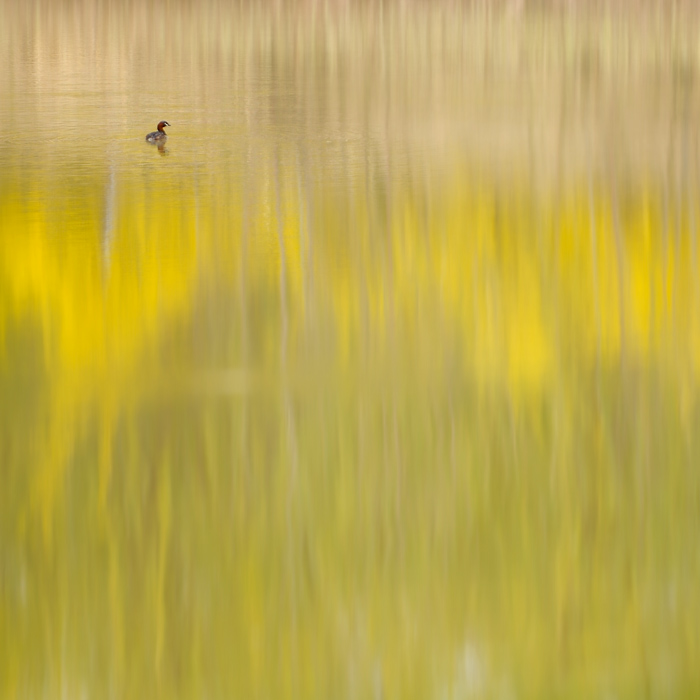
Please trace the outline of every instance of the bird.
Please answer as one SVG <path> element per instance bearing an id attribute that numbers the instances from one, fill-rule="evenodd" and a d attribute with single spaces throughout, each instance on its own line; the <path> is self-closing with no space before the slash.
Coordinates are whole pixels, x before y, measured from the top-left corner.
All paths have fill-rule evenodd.
<path id="1" fill-rule="evenodd" d="M 162 127 L 168 126 L 168 127 L 172 126 L 166 121 L 160 121 L 157 126 L 157 131 L 152 132 L 146 135 L 146 141 L 153 143 L 156 143 L 164 141 L 167 139 L 167 135 Z"/>

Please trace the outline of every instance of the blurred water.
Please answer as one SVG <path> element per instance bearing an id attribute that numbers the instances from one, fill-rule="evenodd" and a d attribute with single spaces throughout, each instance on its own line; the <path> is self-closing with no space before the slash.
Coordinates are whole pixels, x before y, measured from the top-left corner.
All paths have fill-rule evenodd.
<path id="1" fill-rule="evenodd" d="M 700 305 L 698 267 L 698 12 L 689 3 L 367 2 L 4 2 L 0 35 L 0 692 L 1 697 L 393 698 L 692 697 L 700 690 L 698 600 Z M 163 118 L 173 125 L 162 150 L 143 141 Z"/>

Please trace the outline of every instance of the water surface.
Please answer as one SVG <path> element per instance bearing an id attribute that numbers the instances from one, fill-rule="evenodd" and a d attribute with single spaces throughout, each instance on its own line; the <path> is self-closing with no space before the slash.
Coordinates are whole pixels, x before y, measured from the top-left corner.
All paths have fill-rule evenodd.
<path id="1" fill-rule="evenodd" d="M 700 288 L 698 244 L 698 18 L 692 6 L 640 4 L 419 3 L 30 2 L 22 6 L 3 0 L 0 38 L 0 696 L 11 698 L 584 698 L 695 697 L 700 690 L 700 551 L 696 545 L 700 514 Z M 163 118 L 173 124 L 162 150 L 143 141 Z"/>

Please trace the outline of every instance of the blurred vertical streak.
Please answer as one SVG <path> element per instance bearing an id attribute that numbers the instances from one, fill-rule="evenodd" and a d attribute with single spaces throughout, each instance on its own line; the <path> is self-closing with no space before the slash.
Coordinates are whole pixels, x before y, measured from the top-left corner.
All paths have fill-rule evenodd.
<path id="1" fill-rule="evenodd" d="M 299 640 L 298 592 L 297 559 L 300 552 L 299 545 L 299 535 L 296 530 L 297 516 L 297 477 L 299 453 L 297 431 L 297 424 L 293 402 L 290 395 L 288 382 L 283 379 L 283 407 L 286 431 L 286 447 L 289 463 L 289 484 L 286 497 L 287 542 L 289 602 L 290 606 L 290 636 L 291 696 L 297 695 L 299 687 L 297 670 L 299 662 L 298 638 Z"/>
<path id="2" fill-rule="evenodd" d="M 619 174 L 615 169 L 611 169 L 611 195 L 612 223 L 617 271 L 619 346 L 619 371 L 620 393 L 616 409 L 617 414 L 616 441 L 616 462 L 619 468 L 624 467 L 627 456 L 625 452 L 633 419 L 626 410 L 626 406 L 629 399 L 628 390 L 632 388 L 629 384 L 629 364 L 627 356 L 626 327 L 625 292 L 626 288 L 625 255 L 623 232 L 623 226 L 621 217 L 618 180 Z"/>
<path id="3" fill-rule="evenodd" d="M 697 165 L 698 161 L 697 142 L 697 131 L 692 115 L 692 99 L 695 93 L 696 73 L 696 67 L 691 64 L 688 70 L 688 98 L 686 102 L 686 110 L 684 116 L 684 132 L 683 152 L 686 160 L 688 172 L 684 190 L 684 194 L 688 211 L 688 222 L 690 237 L 690 244 L 691 258 L 690 263 L 693 288 L 692 303 L 694 309 L 698 294 L 697 240 L 696 198 L 692 195 L 697 186 Z"/>
<path id="4" fill-rule="evenodd" d="M 203 259 L 200 253 L 202 242 L 200 239 L 201 231 L 201 218 L 200 195 L 198 169 L 196 166 L 193 170 L 192 181 L 193 179 L 193 193 L 195 214 L 194 215 L 194 236 L 195 254 L 197 258 L 196 263 L 196 268 L 201 280 L 203 270 L 201 268 Z"/>
<path id="5" fill-rule="evenodd" d="M 168 621 L 166 587 L 166 578 L 173 520 L 172 515 L 172 502 L 171 471 L 172 459 L 169 447 L 165 445 L 163 452 L 157 477 L 158 550 L 156 576 L 156 637 L 154 667 L 156 678 L 156 686 L 160 691 L 168 680 L 164 673 L 164 667 L 168 664 L 163 662 L 168 648 Z"/>
<path id="6" fill-rule="evenodd" d="M 274 171 L 275 208 L 277 223 L 277 232 L 279 251 L 279 283 L 281 327 L 280 358 L 282 369 L 287 366 L 288 318 L 287 280 L 286 261 L 286 253 L 284 237 L 284 225 L 280 190 L 281 186 L 280 179 L 280 160 L 279 147 L 276 147 L 273 165 Z"/>
<path id="7" fill-rule="evenodd" d="M 108 675 L 106 681 L 109 687 L 109 693 L 115 693 L 120 684 L 124 684 L 125 674 L 125 657 L 127 632 L 125 628 L 125 620 L 129 619 L 125 609 L 123 589 L 124 575 L 122 564 L 124 557 L 121 551 L 115 522 L 116 518 L 111 517 L 110 513 L 105 512 L 103 518 L 108 561 L 107 565 L 109 613 L 108 617 L 112 636 L 111 653 L 111 662 L 108 666 Z M 126 513 L 117 513 L 118 517 L 124 517 Z"/>
<path id="8" fill-rule="evenodd" d="M 617 267 L 618 309 L 619 337 L 619 348 L 620 366 L 624 371 L 626 347 L 625 334 L 626 330 L 625 295 L 626 276 L 625 271 L 625 256 L 623 234 L 623 228 L 620 211 L 619 193 L 617 180 L 618 174 L 614 171 L 610 173 L 611 180 L 612 216 L 613 234 L 615 247 Z"/>
<path id="9" fill-rule="evenodd" d="M 250 372 L 250 346 L 248 284 L 248 251 L 252 214 L 255 210 L 254 203 L 255 182 L 253 177 L 249 176 L 243 179 L 242 207 L 240 252 L 238 262 L 239 327 L 240 337 L 240 365 L 245 373 Z M 250 466 L 250 401 L 247 399 L 241 402 L 241 412 L 240 427 L 238 433 L 240 444 L 236 446 L 232 434 L 232 454 L 237 449 L 242 456 L 240 468 L 244 494 L 248 496 L 251 484 L 252 476 Z M 252 140 L 248 144 L 246 164 L 255 163 Z M 231 503 L 235 504 L 240 497 L 235 493 L 236 479 L 231 480 Z"/>
<path id="10" fill-rule="evenodd" d="M 111 161 L 109 171 L 109 177 L 105 191 L 105 206 L 101 242 L 103 267 L 106 280 L 109 276 L 111 265 L 111 256 L 115 226 L 116 210 L 116 165 Z"/>
<path id="11" fill-rule="evenodd" d="M 305 327 L 308 328 L 313 326 L 311 315 L 312 311 L 311 301 L 314 293 L 314 256 L 312 235 L 313 215 L 313 195 L 310 184 L 307 146 L 303 145 L 296 150 L 297 180 L 297 192 L 299 212 L 300 258 L 302 281 L 302 285 L 304 316 Z"/>
<path id="12" fill-rule="evenodd" d="M 672 327 L 674 326 L 673 309 L 673 279 L 669 282 L 668 275 L 671 268 L 671 258 L 674 248 L 671 238 L 675 241 L 679 225 L 678 219 L 679 207 L 678 199 L 682 181 L 681 176 L 678 170 L 680 161 L 676 156 L 676 151 L 678 147 L 676 126 L 680 115 L 683 111 L 679 104 L 680 95 L 679 85 L 682 81 L 683 67 L 674 62 L 671 77 L 671 110 L 668 123 L 668 133 L 666 147 L 666 169 L 665 180 L 663 184 L 664 198 L 664 220 L 662 229 L 663 243 L 662 282 L 662 297 L 659 301 Z M 671 304 L 669 309 L 669 289 L 671 293 Z M 676 22 L 674 17 L 673 27 L 675 28 Z M 673 226 L 674 234 L 670 233 Z"/>
<path id="13" fill-rule="evenodd" d="M 256 183 L 252 176 L 243 178 L 244 185 L 242 207 L 242 217 L 240 251 L 238 263 L 238 286 L 240 317 L 241 351 L 241 362 L 244 369 L 248 368 L 250 364 L 249 318 L 248 299 L 247 295 L 248 289 L 248 246 L 253 217 L 255 209 L 255 201 Z M 247 164 L 254 163 L 256 158 L 251 140 L 248 145 Z M 247 402 L 244 402 L 244 411 L 247 411 Z"/>
<path id="14" fill-rule="evenodd" d="M 593 183 L 592 166 L 589 162 L 588 173 L 588 203 L 591 261 L 595 330 L 596 349 L 595 362 L 596 394 L 599 408 L 602 404 L 601 366 L 602 350 L 602 324 L 600 298 L 600 284 L 598 268 L 598 250 L 597 241 L 598 233 L 596 221 L 596 210 Z"/>
<path id="15" fill-rule="evenodd" d="M 288 473 L 284 475 L 283 482 L 287 482 L 286 505 L 287 557 L 288 577 L 287 581 L 290 611 L 290 670 L 291 696 L 295 695 L 299 689 L 298 675 L 299 653 L 298 649 L 299 627 L 297 606 L 298 592 L 296 550 L 298 535 L 296 531 L 297 476 L 298 466 L 298 445 L 296 420 L 292 398 L 290 394 L 290 380 L 287 369 L 289 364 L 288 349 L 288 329 L 287 262 L 284 235 L 284 214 L 282 205 L 279 146 L 276 146 L 273 165 L 274 173 L 275 206 L 279 252 L 280 322 L 281 327 L 280 356 L 282 375 L 280 384 L 282 417 L 284 424 Z"/>
<path id="16" fill-rule="evenodd" d="M 686 160 L 684 132 L 682 121 L 685 117 L 687 105 L 685 80 L 687 67 L 683 59 L 677 58 L 673 74 L 671 99 L 672 105 L 672 112 L 669 124 L 669 172 L 668 176 L 673 188 L 673 231 L 672 240 L 666 239 L 666 243 L 669 247 L 672 264 L 668 269 L 672 276 L 668 288 L 669 292 L 668 307 L 667 311 L 669 319 L 675 330 L 675 316 L 674 309 L 676 302 L 678 281 L 679 277 L 677 264 L 679 260 L 681 228 L 682 193 L 686 182 Z M 669 256 L 667 251 L 667 261 Z"/>

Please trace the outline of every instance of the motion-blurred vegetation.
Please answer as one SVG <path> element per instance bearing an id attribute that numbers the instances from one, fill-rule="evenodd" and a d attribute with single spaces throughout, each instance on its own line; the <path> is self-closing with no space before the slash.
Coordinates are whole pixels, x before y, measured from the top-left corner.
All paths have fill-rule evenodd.
<path id="1" fill-rule="evenodd" d="M 3 3 L 0 47 L 0 230 L 0 697 L 398 698 L 693 697 L 699 690 L 700 477 L 699 473 L 700 283 L 698 275 L 697 19 L 691 3 L 215 3 Z M 174 123 L 162 153 L 142 141 L 160 117 Z"/>

